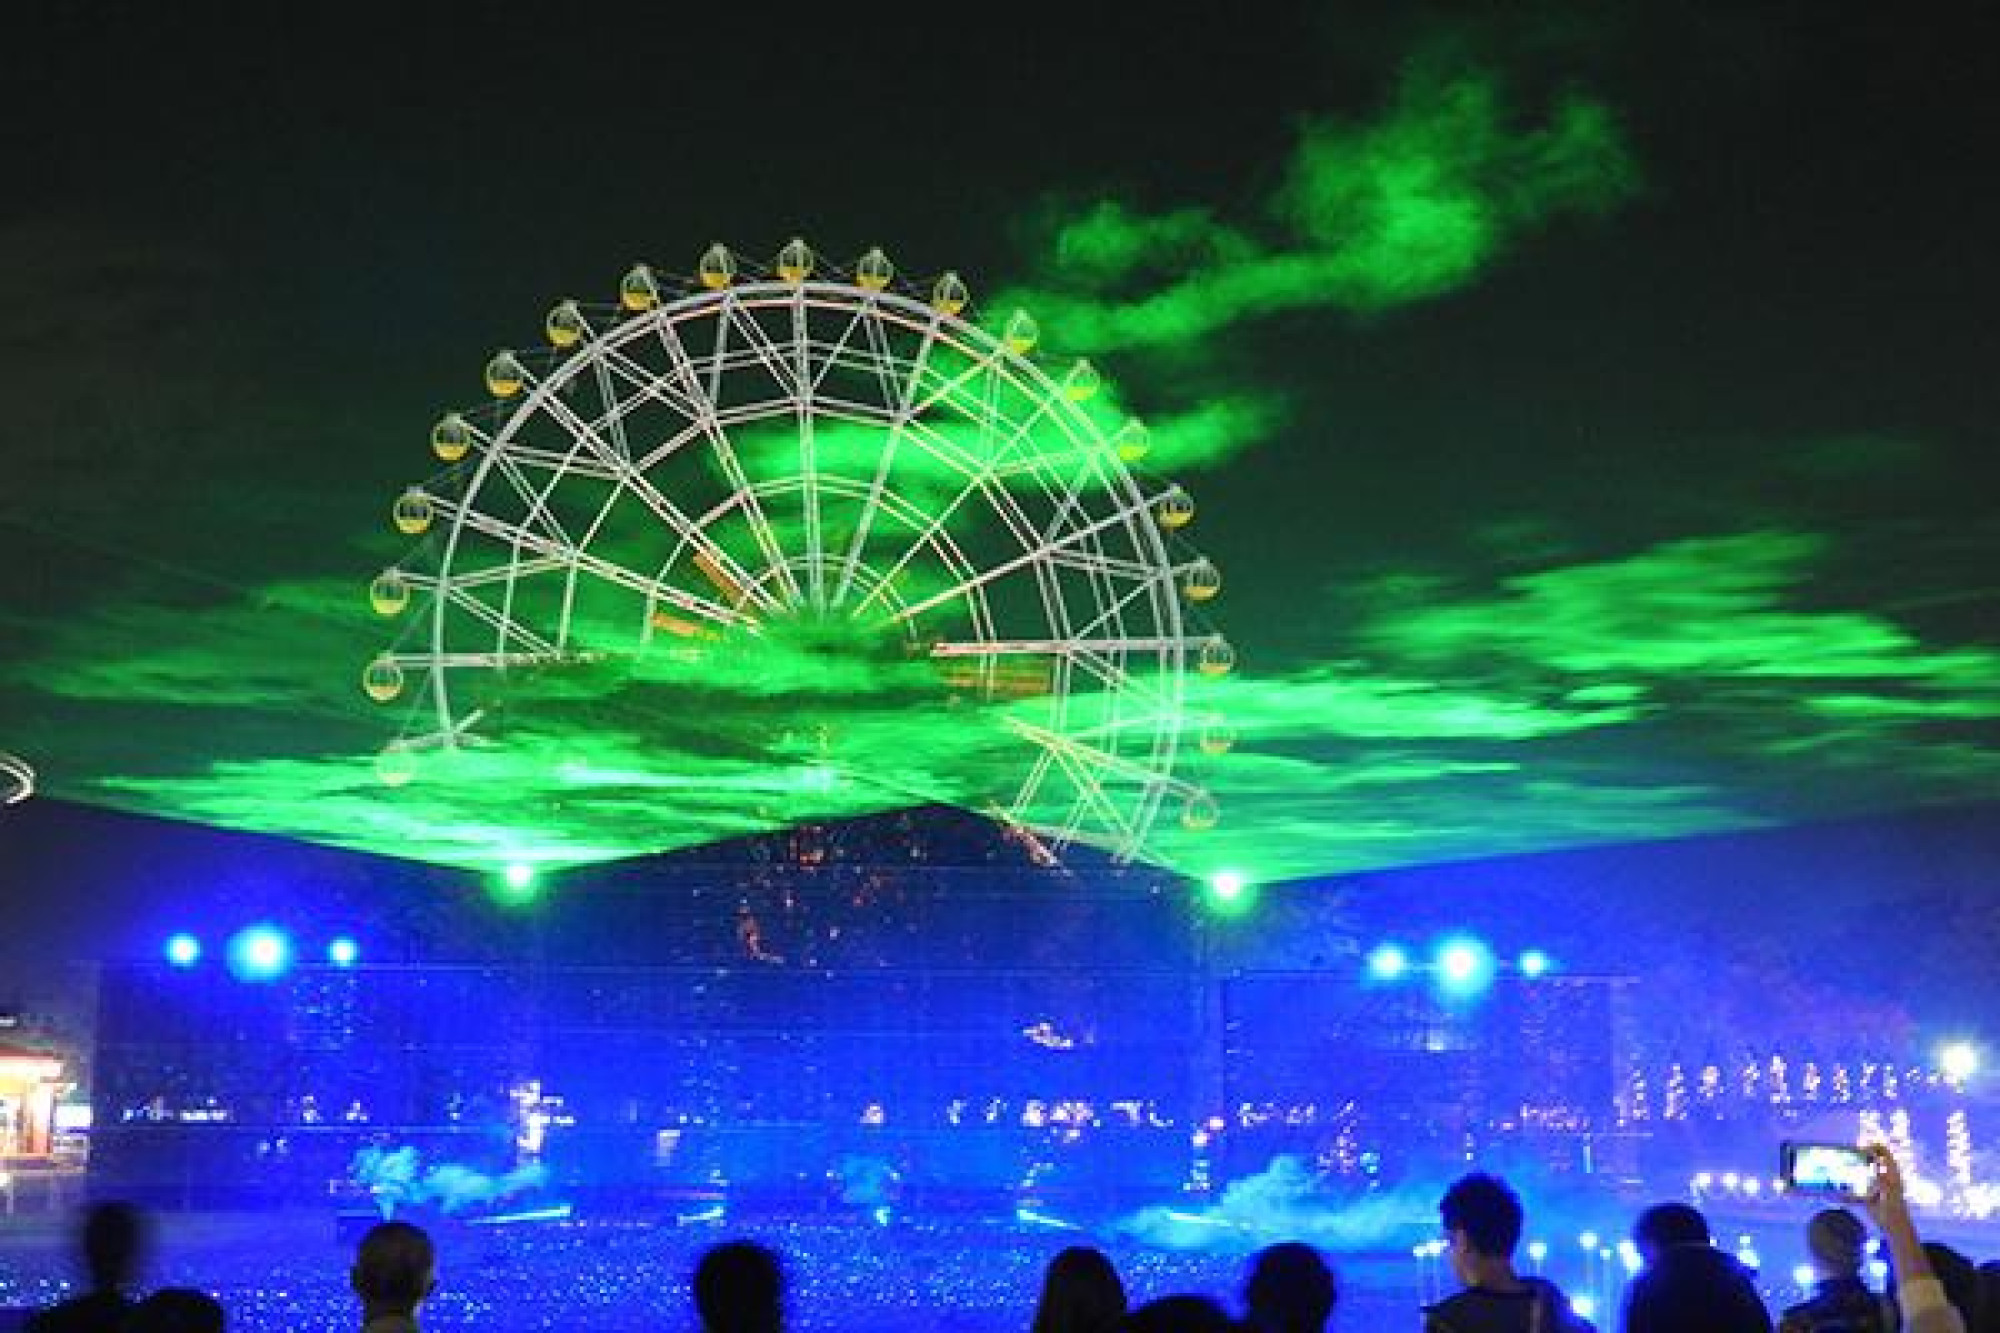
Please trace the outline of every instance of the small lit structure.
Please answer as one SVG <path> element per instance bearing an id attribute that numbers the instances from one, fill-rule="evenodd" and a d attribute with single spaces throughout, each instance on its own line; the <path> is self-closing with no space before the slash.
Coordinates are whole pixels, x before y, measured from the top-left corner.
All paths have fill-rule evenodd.
<path id="1" fill-rule="evenodd" d="M 812 274 L 816 258 L 808 244 L 802 238 L 794 237 L 780 251 L 776 260 L 776 268 L 780 279 L 791 284 L 801 284 Z"/>
<path id="2" fill-rule="evenodd" d="M 932 289 L 931 302 L 934 308 L 946 315 L 956 316 L 964 310 L 970 299 L 969 289 L 956 271 L 948 271 L 937 280 Z"/>
<path id="3" fill-rule="evenodd" d="M 55 1101 L 65 1071 L 62 1059 L 48 1051 L 0 1042 L 0 1158 L 45 1158 L 51 1156 Z"/>
<path id="4" fill-rule="evenodd" d="M 894 277 L 894 266 L 881 247 L 871 249 L 860 258 L 856 270 L 856 281 L 864 289 L 875 293 L 887 289 Z"/>
<path id="5" fill-rule="evenodd" d="M 1102 376 L 1088 359 L 1079 359 L 1072 365 L 1063 382 L 1063 390 L 1065 397 L 1074 402 L 1087 401 L 1096 395 L 1102 387 Z"/>
<path id="6" fill-rule="evenodd" d="M 642 313 L 653 309 L 661 303 L 661 290 L 651 267 L 643 263 L 635 263 L 622 278 L 619 287 L 619 300 L 626 311 L 633 313 Z"/>
<path id="7" fill-rule="evenodd" d="M 1017 355 L 1025 355 L 1033 349 L 1040 337 L 1039 325 L 1027 311 L 1017 309 L 1012 313 L 1003 330 L 1002 340 L 1006 348 Z"/>

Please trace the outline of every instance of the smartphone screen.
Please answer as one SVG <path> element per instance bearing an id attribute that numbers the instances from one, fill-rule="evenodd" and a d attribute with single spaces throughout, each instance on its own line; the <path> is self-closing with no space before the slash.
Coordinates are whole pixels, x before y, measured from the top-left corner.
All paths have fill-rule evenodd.
<path id="1" fill-rule="evenodd" d="M 1787 1142 L 1781 1145 L 1780 1177 L 1789 1189 L 1800 1192 L 1833 1195 L 1851 1199 L 1862 1199 L 1869 1193 L 1874 1173 L 1872 1164 L 1862 1149 L 1849 1144 Z"/>

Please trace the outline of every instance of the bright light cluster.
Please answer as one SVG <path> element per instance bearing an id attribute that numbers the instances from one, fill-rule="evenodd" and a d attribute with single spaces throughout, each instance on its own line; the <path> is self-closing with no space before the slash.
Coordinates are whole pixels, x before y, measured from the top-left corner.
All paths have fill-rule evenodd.
<path id="1" fill-rule="evenodd" d="M 227 939 L 223 954 L 229 972 L 240 981 L 255 983 L 274 981 L 286 974 L 295 962 L 295 942 L 289 934 L 271 923 L 258 923 L 239 930 Z M 193 969 L 206 954 L 201 938 L 183 930 L 167 937 L 161 950 L 167 963 L 177 969 Z M 360 945 L 353 936 L 342 934 L 329 940 L 325 948 L 326 963 L 337 968 L 353 968 L 360 960 Z"/>
<path id="2" fill-rule="evenodd" d="M 1421 969 L 1436 978 L 1440 988 L 1452 994 L 1469 995 L 1484 991 L 1503 970 L 1503 966 L 1487 942 L 1467 935 L 1452 935 L 1435 942 L 1428 965 Z M 1365 976 L 1372 982 L 1396 982 L 1419 969 L 1408 947 L 1395 941 L 1385 941 L 1370 949 L 1364 957 Z M 1519 954 L 1511 969 L 1514 975 L 1530 980 L 1545 977 L 1556 968 L 1553 958 L 1541 949 L 1528 949 Z"/>

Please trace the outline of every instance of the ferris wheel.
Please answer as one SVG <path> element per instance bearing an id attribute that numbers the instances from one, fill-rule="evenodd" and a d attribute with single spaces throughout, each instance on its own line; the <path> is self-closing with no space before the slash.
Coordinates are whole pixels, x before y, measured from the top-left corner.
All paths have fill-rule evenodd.
<path id="1" fill-rule="evenodd" d="M 11 806 L 25 801 L 33 794 L 35 787 L 35 774 L 33 769 L 25 760 L 7 752 L 0 752 L 0 806 Z"/>
<path id="2" fill-rule="evenodd" d="M 777 716 L 825 710 L 811 770 L 822 784 L 876 786 L 887 804 L 942 799 L 979 809 L 1057 849 L 1078 842 L 1137 857 L 1162 815 L 1194 830 L 1214 825 L 1220 812 L 1195 766 L 1231 747 L 1228 725 L 1197 704 L 1199 681 L 1233 669 L 1232 647 L 1197 617 L 1222 586 L 1216 566 L 1181 543 L 1195 507 L 1184 489 L 1138 470 L 1151 445 L 1145 424 L 1111 410 L 1097 369 L 1080 360 L 1051 372 L 1035 356 L 1040 330 L 1024 311 L 988 328 L 973 320 L 967 286 L 952 272 L 919 287 L 901 282 L 879 248 L 839 271 L 793 239 L 765 272 L 715 244 L 685 280 L 636 264 L 605 305 L 563 300 L 547 312 L 545 349 L 498 351 L 485 366 L 486 403 L 439 418 L 429 441 L 444 470 L 396 499 L 393 523 L 419 547 L 369 586 L 372 609 L 400 623 L 397 641 L 367 664 L 361 686 L 372 700 L 405 709 L 403 729 L 376 764 L 390 786 L 412 781 L 430 752 L 503 745 L 534 691 L 648 700 L 662 726 L 708 722 L 744 755 L 791 762 L 799 747 L 772 743 Z M 945 718 L 887 761 L 881 746 L 857 760 L 840 741 L 890 710 L 881 695 Z M 734 726 L 725 701 L 751 697 L 762 707 Z M 951 767 L 959 741 L 978 761 Z"/>

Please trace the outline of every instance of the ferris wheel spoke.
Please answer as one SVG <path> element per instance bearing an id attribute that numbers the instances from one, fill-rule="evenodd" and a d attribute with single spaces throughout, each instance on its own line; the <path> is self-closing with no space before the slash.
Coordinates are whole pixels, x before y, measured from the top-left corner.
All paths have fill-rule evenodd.
<path id="1" fill-rule="evenodd" d="M 899 447 L 914 418 L 913 398 L 937 339 L 938 318 L 934 313 L 926 326 L 907 375 L 898 381 L 880 370 L 888 364 L 887 340 L 878 320 L 869 322 L 871 340 L 883 355 L 877 364 L 887 399 L 895 404 L 887 436 L 851 541 L 843 573 L 833 599 L 834 606 L 844 603 L 860 565 Z"/>
<path id="2" fill-rule="evenodd" d="M 891 623 L 900 623 L 967 592 L 1047 557 L 1050 553 L 1071 545 L 1093 534 L 1126 522 L 1150 509 L 1154 499 L 1142 497 L 1136 502 L 1127 504 L 1102 517 L 1059 536 L 1045 536 L 1042 543 L 905 608 L 890 618 Z"/>
<path id="3" fill-rule="evenodd" d="M 938 436 L 935 431 L 921 425 L 911 425 L 909 437 L 939 461 L 961 472 L 964 479 L 959 490 L 939 508 L 930 523 L 914 537 L 892 566 L 892 572 L 898 571 L 919 553 L 925 544 L 936 539 L 967 499 L 976 494 L 985 494 L 996 512 L 1024 548 L 1048 547 L 1059 521 L 1052 521 L 1038 539 L 1007 488 L 993 486 L 994 476 L 989 467 Z M 865 601 L 854 609 L 856 615 L 867 605 Z"/>
<path id="4" fill-rule="evenodd" d="M 1050 565 L 1095 576 L 1102 575 L 1133 581 L 1138 585 L 1129 595 L 1141 594 L 1162 583 L 1168 576 L 1156 569 L 1138 562 L 1112 556 L 1100 550 L 1073 551 L 1065 548 L 1050 554 L 1048 561 Z"/>
<path id="5" fill-rule="evenodd" d="M 615 481 L 618 475 L 616 470 L 590 459 L 523 444 L 512 439 L 505 447 L 506 456 L 517 468 L 538 468 L 562 476 L 580 476 L 602 481 Z"/>
<path id="6" fill-rule="evenodd" d="M 559 649 L 541 636 L 519 624 L 518 620 L 465 591 L 460 583 L 441 585 L 440 592 L 451 604 L 459 607 L 494 629 L 500 635 L 498 651 L 509 651 L 509 640 L 517 641 L 527 652 L 542 654 L 557 654 Z"/>
<path id="7" fill-rule="evenodd" d="M 450 580 L 451 586 L 466 589 L 493 584 L 541 573 L 565 570 L 572 567 L 568 560 L 557 556 L 539 555 L 532 558 L 521 559 L 480 569 L 453 573 Z M 432 577 L 405 573 L 414 588 L 438 588 L 444 585 L 441 581 Z"/>
<path id="8" fill-rule="evenodd" d="M 1028 739 L 1049 748 L 1055 759 L 1056 766 L 1068 779 L 1081 805 L 1093 812 L 1095 816 L 1114 836 L 1113 840 L 1122 845 L 1137 835 L 1133 825 L 1108 795 L 1103 784 L 1087 765 L 1089 752 L 1059 743 L 1063 739 L 1047 732 L 1040 735 L 1023 732 Z M 1070 825 L 1077 828 L 1077 820 L 1073 814 Z"/>
<path id="9" fill-rule="evenodd" d="M 540 523 L 553 539 L 565 547 L 573 547 L 577 544 L 548 505 L 548 500 L 560 479 L 560 474 L 550 480 L 547 486 L 537 488 L 510 458 L 511 446 L 502 446 L 489 455 L 493 466 L 514 489 L 518 497 L 528 507 L 523 523 Z"/>
<path id="10" fill-rule="evenodd" d="M 1187 648 L 1187 641 L 1177 637 L 1156 636 L 1102 639 L 1073 638 L 1017 639 L 982 641 L 940 641 L 930 646 L 929 655 L 941 659 L 994 656 L 1043 655 L 1049 656 L 1112 652 L 1170 652 Z"/>
<path id="11" fill-rule="evenodd" d="M 617 481 L 684 541 L 692 543 L 713 562 L 741 582 L 747 583 L 750 576 L 731 556 L 691 522 L 688 516 L 594 429 L 565 405 L 550 402 L 547 408 L 560 424 L 591 447 L 593 454 L 613 470 Z"/>
<path id="12" fill-rule="evenodd" d="M 801 599 L 801 589 L 791 573 L 782 544 L 765 512 L 719 413 L 720 378 L 730 325 L 726 318 L 715 319 L 715 339 L 706 385 L 701 378 L 699 367 L 681 339 L 678 330 L 663 319 L 655 322 L 660 342 L 675 370 L 686 378 L 688 392 L 698 402 L 698 420 L 731 488 L 744 497 L 743 512 L 766 566 L 792 603 Z"/>
<path id="13" fill-rule="evenodd" d="M 879 330 L 879 315 L 872 300 L 865 304 L 855 306 L 837 336 L 830 341 L 808 339 L 803 328 L 798 329 L 802 344 L 819 353 L 817 371 L 810 371 L 810 358 L 805 359 L 807 393 L 816 401 L 826 396 L 824 391 L 827 378 L 837 366 L 843 364 L 843 357 L 854 355 L 854 337 L 858 329 L 870 328 L 869 352 L 876 355 L 874 331 Z M 839 310 L 839 306 L 814 301 L 815 308 Z M 879 367 L 872 354 L 869 359 L 878 379 L 882 379 Z M 894 401 L 885 397 L 885 402 Z"/>
<path id="14" fill-rule="evenodd" d="M 465 652 L 440 652 L 386 654 L 377 659 L 391 662 L 400 667 L 415 669 L 508 669 L 517 667 L 589 664 L 612 659 L 613 654 L 545 651 Z"/>
<path id="15" fill-rule="evenodd" d="M 922 416 L 927 414 L 941 402 L 949 401 L 965 387 L 993 371 L 1002 352 L 997 344 L 971 358 L 964 369 L 949 377 L 939 379 L 933 391 L 916 404 L 915 415 Z"/>
<path id="16" fill-rule="evenodd" d="M 661 601 L 679 609 L 723 625 L 748 625 L 754 623 L 750 617 L 687 591 L 627 569 L 584 550 L 565 546 L 515 525 L 471 509 L 453 505 L 440 505 L 440 510 L 469 529 L 567 563 L 606 581 Z"/>
<path id="17" fill-rule="evenodd" d="M 599 384 L 606 398 L 605 422 L 622 424 L 638 403 L 651 403 L 663 406 L 690 422 L 699 421 L 706 405 L 693 375 L 689 374 L 687 389 L 677 388 L 672 382 L 651 372 L 616 344 L 604 343 L 596 348 L 597 358 L 605 373 Z M 623 381 L 632 392 L 621 399 L 612 384 L 613 378 Z"/>
<path id="18" fill-rule="evenodd" d="M 936 545 L 942 541 L 948 524 L 967 499 L 980 492 L 985 476 L 983 469 L 960 450 L 937 437 L 936 432 L 913 422 L 908 429 L 908 438 L 938 460 L 962 472 L 965 478 L 964 484 L 949 500 L 937 508 L 926 523 L 918 529 L 890 567 L 877 591 L 900 573 L 921 551 L 926 544 Z M 850 614 L 858 617 L 874 598 L 873 593 L 856 606 Z"/>
<path id="19" fill-rule="evenodd" d="M 696 437 L 707 439 L 730 485 L 739 493 L 748 489 L 749 481 L 730 442 L 711 387 L 703 389 L 700 369 L 673 327 L 663 319 L 652 324 L 660 347 L 674 375 L 686 386 L 677 390 L 668 377 L 652 374 L 614 346 L 603 347 L 607 372 L 615 373 L 635 390 L 606 414 L 606 420 L 621 424 L 635 401 L 657 401 L 682 417 L 689 424 L 649 451 L 641 463 L 626 466 L 624 476 L 644 478 L 646 471 Z M 795 601 L 799 591 L 784 568 L 784 554 L 761 508 L 753 502 L 744 511 L 767 567 L 781 574 L 780 580 Z M 748 588 L 762 584 L 719 548 L 708 556 L 718 567 L 733 566 L 742 577 L 735 581 Z M 714 363 L 719 368 L 725 349 L 722 340 L 726 326 L 718 320 L 718 340 Z M 779 603 L 760 591 L 760 599 L 767 608 Z"/>
<path id="20" fill-rule="evenodd" d="M 1180 797 L 1192 797 L 1201 789 L 1164 769 L 1156 769 L 1097 745 L 1087 745 L 1075 735 L 1066 735 L 1011 718 L 1009 725 L 1020 735 L 1051 752 L 1078 787 L 1102 796 L 1105 787 L 1095 777 L 1100 773 L 1110 773 L 1151 793 L 1166 793 Z M 1130 834 L 1130 825 L 1123 826 Z"/>
<path id="21" fill-rule="evenodd" d="M 722 319 L 735 329 L 742 342 L 791 401 L 809 399 L 810 391 L 801 358 L 802 347 L 791 357 L 773 340 L 734 292 L 726 292 L 719 308 Z M 803 292 L 801 288 L 788 304 L 795 322 L 804 319 Z M 803 341 L 799 324 L 794 322 L 794 342 Z"/>
<path id="22" fill-rule="evenodd" d="M 796 360 L 794 401 L 797 415 L 797 432 L 802 483 L 801 494 L 805 540 L 809 602 L 815 610 L 825 607 L 825 554 L 823 547 L 816 436 L 813 405 L 816 380 L 810 370 L 810 344 L 804 289 L 801 285 L 795 292 L 791 308 L 792 344 Z"/>
<path id="23" fill-rule="evenodd" d="M 1195 789 L 1193 785 L 1164 771 L 1150 767 L 1131 757 L 1083 741 L 1074 735 L 1051 730 L 1011 717 L 1007 723 L 1014 731 L 1059 755 L 1092 764 L 1098 769 L 1148 787 L 1154 787 L 1190 795 Z"/>

